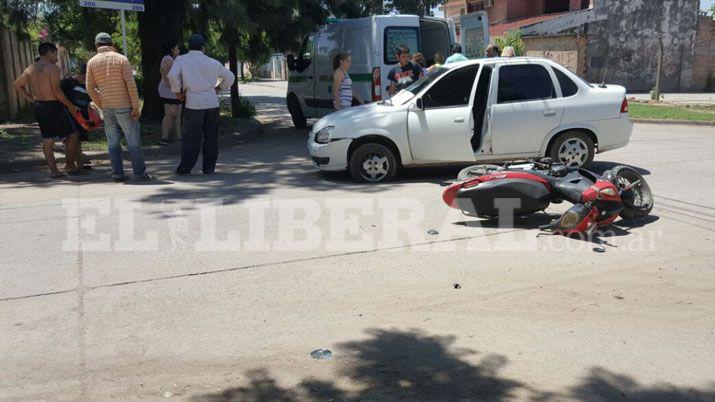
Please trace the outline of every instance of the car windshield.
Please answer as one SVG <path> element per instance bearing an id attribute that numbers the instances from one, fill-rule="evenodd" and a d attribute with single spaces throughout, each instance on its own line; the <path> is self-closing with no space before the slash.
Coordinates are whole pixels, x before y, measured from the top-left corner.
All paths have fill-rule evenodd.
<path id="1" fill-rule="evenodd" d="M 390 100 L 393 105 L 401 105 L 409 101 L 417 94 L 447 72 L 450 71 L 450 68 L 444 67 L 439 67 L 429 74 L 421 78 L 392 97 Z"/>

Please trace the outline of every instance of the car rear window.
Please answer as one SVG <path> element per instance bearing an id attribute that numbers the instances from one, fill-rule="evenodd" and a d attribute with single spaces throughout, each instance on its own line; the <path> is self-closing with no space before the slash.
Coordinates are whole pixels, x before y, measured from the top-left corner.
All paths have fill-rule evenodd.
<path id="1" fill-rule="evenodd" d="M 565 97 L 569 97 L 574 95 L 578 93 L 578 88 L 577 84 L 558 68 L 553 68 L 559 82 L 561 88 L 562 96 Z"/>
<path id="2" fill-rule="evenodd" d="M 527 64 L 529 65 L 512 65 L 502 66 L 499 71 L 498 103 L 522 102 L 531 100 L 548 99 L 556 97 L 554 86 L 548 71 L 542 65 Z"/>

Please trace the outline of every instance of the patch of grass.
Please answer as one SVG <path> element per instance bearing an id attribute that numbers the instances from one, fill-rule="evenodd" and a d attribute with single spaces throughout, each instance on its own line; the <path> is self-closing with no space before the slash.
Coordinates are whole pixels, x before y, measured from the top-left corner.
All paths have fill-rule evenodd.
<path id="1" fill-rule="evenodd" d="M 161 125 L 157 123 L 141 123 L 140 128 L 142 146 L 147 146 L 156 145 L 161 136 Z M 85 151 L 106 151 L 108 147 L 107 139 L 104 130 L 98 130 L 89 134 L 89 140 L 82 143 L 82 149 Z M 122 142 L 123 145 L 126 149 L 126 141 L 123 137 Z"/>
<path id="2" fill-rule="evenodd" d="M 710 113 L 711 107 L 707 106 L 694 106 L 690 107 L 682 106 L 669 106 L 638 103 L 629 103 L 629 114 L 631 118 L 650 119 L 676 120 L 693 121 L 715 121 L 715 113 Z"/>

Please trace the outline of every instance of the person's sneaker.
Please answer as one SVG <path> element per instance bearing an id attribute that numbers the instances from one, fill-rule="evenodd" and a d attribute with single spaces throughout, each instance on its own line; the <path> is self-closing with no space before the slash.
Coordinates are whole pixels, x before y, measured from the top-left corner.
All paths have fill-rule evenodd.
<path id="1" fill-rule="evenodd" d="M 143 182 L 156 180 L 155 179 L 155 177 L 147 173 L 144 174 L 136 177 L 135 180 L 139 182 Z"/>
<path id="2" fill-rule="evenodd" d="M 159 139 L 158 144 L 163 146 L 167 146 L 170 144 L 165 140 L 160 140 Z"/>
<path id="3" fill-rule="evenodd" d="M 115 182 L 125 182 L 128 180 L 128 176 L 124 174 L 118 175 L 120 174 L 112 174 L 111 177 Z"/>
<path id="4" fill-rule="evenodd" d="M 191 172 L 189 171 L 185 171 L 177 169 L 175 172 L 176 175 L 183 176 L 187 176 L 191 174 Z"/>
<path id="5" fill-rule="evenodd" d="M 215 174 L 215 171 L 213 170 L 211 171 L 203 171 L 203 174 L 206 175 L 211 175 Z"/>

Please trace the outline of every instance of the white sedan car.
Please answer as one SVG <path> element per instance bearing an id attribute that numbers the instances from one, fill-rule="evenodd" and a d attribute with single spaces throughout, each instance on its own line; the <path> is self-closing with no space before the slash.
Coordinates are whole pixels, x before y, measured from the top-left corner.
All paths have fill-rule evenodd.
<path id="1" fill-rule="evenodd" d="M 499 161 L 549 156 L 572 167 L 588 167 L 594 159 L 594 154 L 626 146 L 629 142 L 633 126 L 629 118 L 625 87 L 589 84 L 558 64 L 546 59 L 528 58 L 497 58 L 467 61 L 440 68 L 394 96 L 389 100 L 339 111 L 322 118 L 313 127 L 308 140 L 309 153 L 318 169 L 333 171 L 349 170 L 355 180 L 367 182 L 381 182 L 390 180 L 401 166 Z"/>

